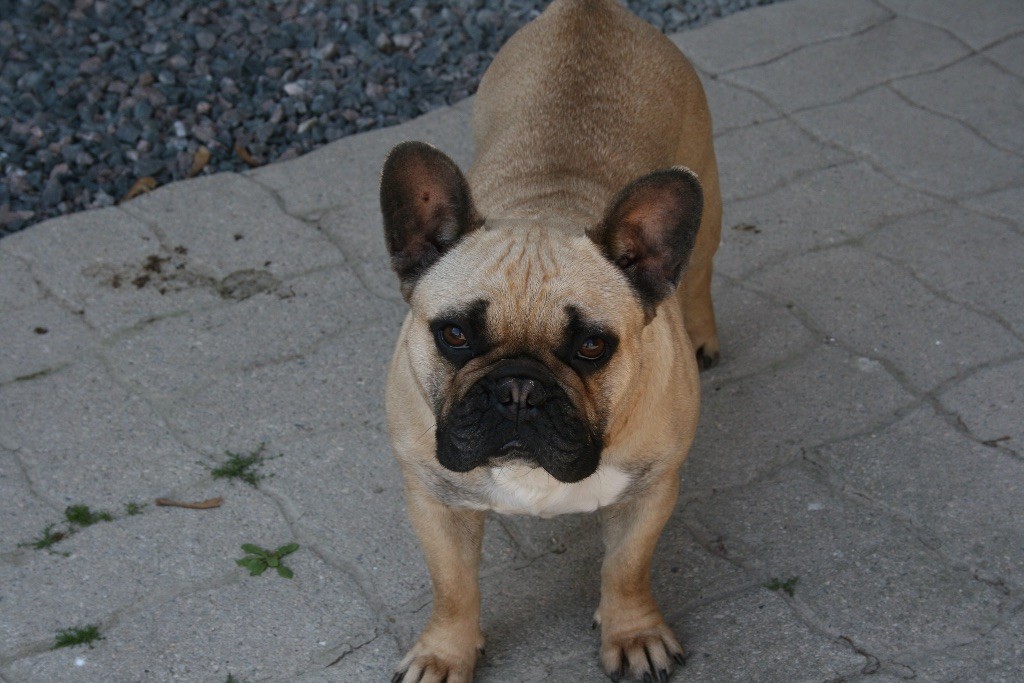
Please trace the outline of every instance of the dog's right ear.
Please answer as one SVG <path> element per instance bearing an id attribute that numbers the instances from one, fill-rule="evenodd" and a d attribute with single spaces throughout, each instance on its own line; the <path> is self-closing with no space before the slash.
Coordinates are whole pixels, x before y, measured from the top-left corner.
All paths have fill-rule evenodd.
<path id="1" fill-rule="evenodd" d="M 383 166 L 380 190 L 380 198 L 385 237 L 392 267 L 399 277 L 403 296 L 408 301 L 418 278 L 462 237 L 482 225 L 483 220 L 474 207 L 466 179 L 456 164 L 446 155 L 431 145 L 420 142 L 406 142 L 398 145 L 390 152 Z"/>

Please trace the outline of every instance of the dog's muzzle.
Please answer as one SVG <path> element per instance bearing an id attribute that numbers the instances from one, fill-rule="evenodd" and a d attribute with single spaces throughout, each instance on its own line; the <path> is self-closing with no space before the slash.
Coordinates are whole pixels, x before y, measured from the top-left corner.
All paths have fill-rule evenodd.
<path id="1" fill-rule="evenodd" d="M 541 466 L 558 480 L 567 483 L 583 480 L 597 469 L 602 448 L 600 435 L 588 424 L 546 366 L 531 358 L 521 357 L 501 361 L 473 386 L 448 414 L 439 418 L 436 435 L 438 460 L 444 467 L 457 472 L 466 472 L 483 465 L 494 465 L 513 460 Z"/>

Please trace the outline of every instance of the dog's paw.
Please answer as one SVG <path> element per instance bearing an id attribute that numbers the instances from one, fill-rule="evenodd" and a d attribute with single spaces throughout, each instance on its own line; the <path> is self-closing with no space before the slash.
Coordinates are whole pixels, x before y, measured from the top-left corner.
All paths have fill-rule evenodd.
<path id="1" fill-rule="evenodd" d="M 477 657 L 482 653 L 483 641 L 479 636 L 470 648 L 459 647 L 456 643 L 447 642 L 436 634 L 424 633 L 400 663 L 391 683 L 471 683 Z"/>
<path id="2" fill-rule="evenodd" d="M 613 681 L 629 678 L 647 683 L 663 683 L 668 681 L 675 664 L 682 666 L 686 658 L 685 652 L 668 626 L 663 621 L 653 626 L 636 631 L 602 634 L 601 661 L 605 671 Z"/>

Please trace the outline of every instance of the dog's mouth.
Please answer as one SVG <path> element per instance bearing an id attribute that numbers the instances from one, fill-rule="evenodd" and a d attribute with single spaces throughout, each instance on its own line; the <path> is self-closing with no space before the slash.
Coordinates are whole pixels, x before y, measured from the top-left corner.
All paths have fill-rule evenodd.
<path id="1" fill-rule="evenodd" d="M 527 447 L 520 439 L 512 439 L 503 444 L 498 450 L 498 456 L 506 456 L 521 452 L 529 452 Z"/>
<path id="2" fill-rule="evenodd" d="M 541 467 L 558 480 L 567 483 L 579 481 L 589 476 L 597 469 L 602 448 L 602 439 L 578 414 L 564 395 L 559 400 L 549 399 L 539 414 L 529 421 L 519 424 L 503 416 L 473 389 L 448 415 L 439 418 L 436 434 L 438 462 L 453 472 L 467 472 L 480 466 L 500 466 L 518 462 Z"/>
<path id="3" fill-rule="evenodd" d="M 533 449 L 526 443 L 519 439 L 511 439 L 494 451 L 492 455 L 486 458 L 484 464 L 491 467 L 500 467 L 517 464 L 524 464 L 531 467 L 541 466 L 540 462 Z"/>

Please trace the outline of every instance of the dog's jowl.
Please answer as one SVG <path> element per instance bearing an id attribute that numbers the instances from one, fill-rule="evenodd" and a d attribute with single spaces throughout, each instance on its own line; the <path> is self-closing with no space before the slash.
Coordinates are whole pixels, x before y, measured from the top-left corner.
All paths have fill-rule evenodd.
<path id="1" fill-rule="evenodd" d="M 466 176 L 441 150 L 419 142 L 396 146 L 384 163 L 380 191 L 386 244 L 409 307 L 387 379 L 387 412 L 392 444 L 405 476 L 409 514 L 423 547 L 434 590 L 433 612 L 419 639 L 398 665 L 395 681 L 470 681 L 483 641 L 479 623 L 478 570 L 485 513 L 541 515 L 594 511 L 601 515 L 605 549 L 596 619 L 601 628 L 600 660 L 608 675 L 665 680 L 684 652 L 656 606 L 649 587 L 650 556 L 677 497 L 679 470 L 694 437 L 699 405 L 698 369 L 718 359 L 718 343 L 710 294 L 711 262 L 720 237 L 721 205 L 707 102 L 695 71 L 669 40 L 611 0 L 555 0 L 543 14 L 510 38 L 482 79 L 473 114 L 474 161 Z"/>

